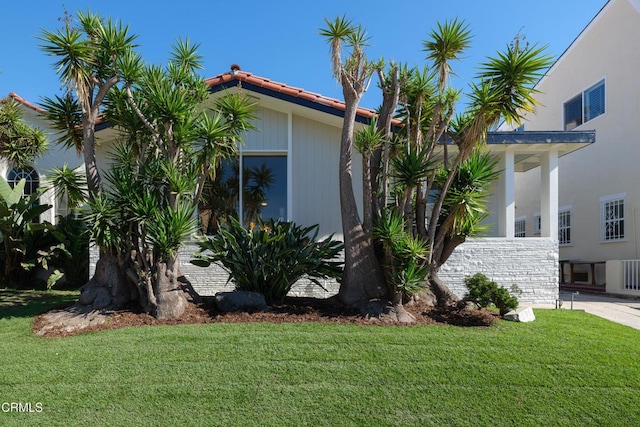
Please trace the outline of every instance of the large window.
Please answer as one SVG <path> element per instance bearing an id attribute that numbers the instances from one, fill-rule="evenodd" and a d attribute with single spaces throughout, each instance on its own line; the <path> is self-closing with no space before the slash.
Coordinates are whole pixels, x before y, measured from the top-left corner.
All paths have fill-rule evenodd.
<path id="1" fill-rule="evenodd" d="M 286 156 L 252 156 L 246 155 L 242 157 L 243 168 L 242 216 L 244 223 L 249 224 L 256 221 L 260 218 L 265 221 L 270 219 L 281 221 L 287 221 L 287 161 Z"/>
<path id="2" fill-rule="evenodd" d="M 29 196 L 37 191 L 39 184 L 39 176 L 37 172 L 32 168 L 13 168 L 8 172 L 7 177 L 7 181 L 12 189 L 21 179 L 25 179 L 25 185 L 23 191 L 23 196 Z"/>
<path id="3" fill-rule="evenodd" d="M 559 209 L 558 216 L 558 237 L 559 245 L 571 245 L 571 207 L 564 207 Z"/>
<path id="4" fill-rule="evenodd" d="M 601 211 L 601 240 L 604 242 L 622 240 L 625 238 L 625 200 L 626 194 L 615 194 L 617 195 L 607 196 L 600 199 Z"/>
<path id="5" fill-rule="evenodd" d="M 287 156 L 280 154 L 244 154 L 239 158 L 224 161 L 217 167 L 214 181 L 209 181 L 204 189 L 199 207 L 202 226 L 202 231 L 207 234 L 215 233 L 228 217 L 242 218 L 242 222 L 247 226 L 261 219 L 265 221 L 272 219 L 278 221 L 284 221 L 288 220 L 287 205 Z"/>
<path id="6" fill-rule="evenodd" d="M 600 81 L 580 94 L 566 102 L 564 105 L 564 122 L 565 130 L 571 130 L 580 125 L 600 115 L 604 114 L 605 110 L 605 80 Z"/>

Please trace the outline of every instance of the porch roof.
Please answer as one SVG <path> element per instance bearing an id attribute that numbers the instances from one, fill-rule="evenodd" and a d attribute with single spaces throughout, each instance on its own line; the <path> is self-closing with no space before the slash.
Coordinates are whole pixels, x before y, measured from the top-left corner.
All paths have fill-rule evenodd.
<path id="1" fill-rule="evenodd" d="M 488 132 L 486 139 L 487 149 L 493 153 L 503 153 L 509 151 L 514 152 L 515 172 L 524 172 L 540 165 L 542 154 L 551 150 L 557 150 L 559 156 L 563 156 L 577 150 L 585 147 L 596 142 L 596 130 L 586 130 L 574 131 L 500 131 Z M 455 152 L 457 148 L 453 142 L 448 142 L 448 148 Z"/>

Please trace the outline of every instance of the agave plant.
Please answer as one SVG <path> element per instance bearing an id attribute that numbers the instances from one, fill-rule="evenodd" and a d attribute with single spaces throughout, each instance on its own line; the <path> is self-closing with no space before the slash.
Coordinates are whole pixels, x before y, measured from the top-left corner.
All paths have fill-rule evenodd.
<path id="1" fill-rule="evenodd" d="M 229 280 L 233 282 L 237 290 L 261 292 L 269 303 L 282 301 L 296 281 L 305 276 L 315 284 L 325 289 L 318 279 L 339 278 L 342 273 L 342 262 L 338 258 L 343 247 L 341 242 L 333 240 L 332 236 L 317 242 L 318 225 L 303 227 L 290 222 L 263 221 L 259 220 L 254 226 L 245 227 L 236 219 L 232 217 L 227 224 L 221 227 L 217 235 L 203 238 L 198 242 L 199 250 L 191 263 L 207 268 L 212 262 L 219 262 L 229 273 Z"/>

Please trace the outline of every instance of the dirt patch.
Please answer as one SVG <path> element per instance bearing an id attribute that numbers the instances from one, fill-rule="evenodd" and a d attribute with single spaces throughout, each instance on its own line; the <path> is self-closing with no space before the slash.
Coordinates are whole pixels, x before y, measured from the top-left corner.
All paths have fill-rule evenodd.
<path id="1" fill-rule="evenodd" d="M 34 333 L 47 337 L 63 337 L 81 333 L 137 326 L 219 323 L 242 323 L 255 322 L 288 323 L 318 322 L 325 323 L 345 323 L 363 325 L 385 325 L 394 324 L 364 317 L 359 312 L 339 306 L 332 300 L 308 298 L 287 298 L 283 304 L 272 306 L 266 312 L 244 312 L 222 313 L 217 310 L 213 299 L 205 299 L 201 304 L 190 304 L 184 314 L 178 319 L 160 321 L 150 315 L 131 310 L 108 311 L 94 314 L 100 317 L 100 322 L 96 321 L 75 330 L 70 330 L 61 325 L 52 327 L 48 319 L 57 312 L 49 312 L 35 317 L 33 324 Z M 499 315 L 493 312 L 468 308 L 460 310 L 453 308 L 435 308 L 425 304 L 415 303 L 404 307 L 416 317 L 416 322 L 408 326 L 446 324 L 460 326 L 489 326 L 499 319 Z"/>

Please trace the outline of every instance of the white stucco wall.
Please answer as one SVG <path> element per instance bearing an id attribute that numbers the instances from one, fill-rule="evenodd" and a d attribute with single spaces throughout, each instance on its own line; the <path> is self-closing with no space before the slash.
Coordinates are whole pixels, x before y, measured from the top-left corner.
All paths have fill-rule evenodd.
<path id="1" fill-rule="evenodd" d="M 600 13 L 540 82 L 537 88 L 542 92 L 535 97 L 541 102 L 535 115 L 530 116 L 525 125 L 525 130 L 562 130 L 564 125 L 564 103 L 603 79 L 605 80 L 605 113 L 578 126 L 577 130 L 596 129 L 596 143 L 561 158 L 559 163 L 559 206 L 571 206 L 572 245 L 560 248 L 560 258 L 599 261 L 614 259 L 634 259 L 640 256 L 638 245 L 640 234 L 636 224 L 640 224 L 640 169 L 637 162 L 640 157 L 640 122 L 637 115 L 640 110 L 640 50 L 637 46 L 640 35 L 640 3 L 636 0 L 612 0 Z M 601 221 L 600 198 L 626 192 L 625 209 L 625 240 L 601 243 Z M 539 210 L 539 168 L 517 177 L 516 216 L 527 215 L 527 235 L 533 235 L 533 214 Z"/>
<path id="2" fill-rule="evenodd" d="M 23 106 L 22 109 L 23 120 L 29 125 L 43 131 L 47 137 L 49 142 L 47 152 L 41 157 L 34 159 L 33 163 L 33 167 L 39 175 L 40 187 L 45 188 L 50 187 L 50 183 L 47 179 L 51 177 L 51 171 L 57 167 L 61 167 L 66 163 L 69 168 L 74 168 L 83 165 L 83 159 L 73 148 L 69 149 L 57 143 L 59 137 L 57 131 L 51 128 L 47 121 L 35 111 L 29 108 Z M 40 197 L 41 204 L 50 204 L 54 207 L 40 215 L 40 220 L 55 223 L 55 218 L 59 211 L 58 201 L 54 196 L 53 191 L 48 191 Z M 4 160 L 0 159 L 0 173 L 6 180 L 9 170 L 9 166 Z"/>

